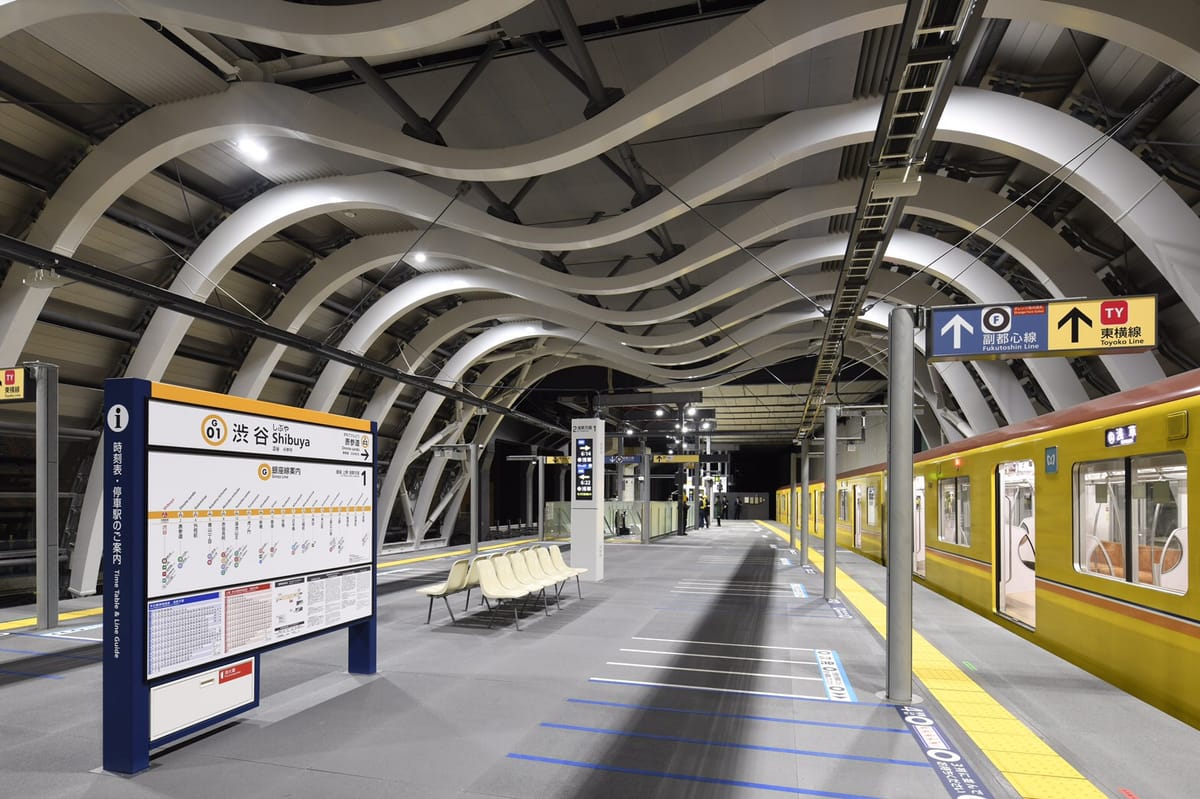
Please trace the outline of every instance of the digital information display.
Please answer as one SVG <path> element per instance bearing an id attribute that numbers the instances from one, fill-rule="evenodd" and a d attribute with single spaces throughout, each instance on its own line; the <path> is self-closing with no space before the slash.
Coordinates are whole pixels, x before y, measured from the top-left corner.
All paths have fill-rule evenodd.
<path id="1" fill-rule="evenodd" d="M 129 774 L 148 768 L 149 747 L 167 742 L 151 736 L 150 689 L 189 684 L 205 669 L 223 669 L 238 658 L 325 631 L 348 628 L 348 671 L 374 674 L 376 657 L 375 602 L 375 426 L 368 421 L 132 379 L 105 382 L 105 440 L 100 452 L 105 473 L 104 769 Z M 223 717 L 160 706 L 174 739 L 246 708 L 240 699 Z M 160 696 L 184 695 L 173 688 Z"/>
<path id="2" fill-rule="evenodd" d="M 594 471 L 592 438 L 576 438 L 575 443 L 575 499 L 580 500 L 593 500 L 593 477 Z"/>
<path id="3" fill-rule="evenodd" d="M 1106 429 L 1105 434 L 1105 447 L 1123 446 L 1136 443 L 1137 437 L 1137 428 L 1136 423 L 1122 426 Z"/>

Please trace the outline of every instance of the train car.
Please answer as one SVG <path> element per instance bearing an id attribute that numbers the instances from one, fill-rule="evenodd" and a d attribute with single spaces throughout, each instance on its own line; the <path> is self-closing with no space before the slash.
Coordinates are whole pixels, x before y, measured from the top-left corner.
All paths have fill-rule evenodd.
<path id="1" fill-rule="evenodd" d="M 1191 412 L 1200 420 L 1200 369 L 918 454 L 914 458 L 914 574 L 924 584 L 1195 727 L 1200 725 L 1200 559 L 1189 556 L 1188 476 L 1193 466 L 1200 467 L 1200 451 L 1189 434 Z M 881 465 L 838 476 L 838 543 L 882 563 L 886 552 L 886 472 Z M 816 501 L 825 487 L 814 483 L 809 522 L 818 536 L 823 530 Z M 785 485 L 777 497 L 778 519 L 786 523 L 793 496 Z"/>

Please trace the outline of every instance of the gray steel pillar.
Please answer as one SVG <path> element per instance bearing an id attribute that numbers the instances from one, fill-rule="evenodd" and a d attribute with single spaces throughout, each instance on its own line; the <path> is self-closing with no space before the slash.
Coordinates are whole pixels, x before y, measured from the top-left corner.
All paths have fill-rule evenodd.
<path id="1" fill-rule="evenodd" d="M 836 481 L 837 467 L 836 463 L 837 447 L 837 406 L 825 405 L 824 438 L 825 453 L 824 504 L 824 599 L 829 600 L 836 599 L 836 558 L 837 486 Z"/>
<path id="2" fill-rule="evenodd" d="M 479 540 L 479 523 L 478 454 L 478 448 L 472 443 L 467 445 L 468 449 L 467 465 L 469 470 L 470 531 L 470 551 L 472 555 L 478 554 Z"/>
<path id="3" fill-rule="evenodd" d="M 545 460 L 544 456 L 539 456 L 537 463 L 537 495 L 538 499 L 536 520 L 537 518 L 537 531 L 539 541 L 545 541 L 544 511 L 545 509 L 545 479 L 544 475 L 545 467 Z"/>
<path id="4" fill-rule="evenodd" d="M 522 524 L 523 530 L 527 530 L 528 526 L 533 523 L 535 517 L 534 508 L 534 486 L 533 482 L 536 474 L 536 464 L 531 462 L 526 465 L 525 474 L 525 497 L 524 510 Z"/>
<path id="5" fill-rule="evenodd" d="M 910 308 L 895 307 L 889 316 L 888 469 L 886 492 L 887 501 L 887 674 L 886 699 L 904 705 L 912 701 L 912 619 L 913 455 L 914 393 L 913 354 L 914 322 Z"/>
<path id="6" fill-rule="evenodd" d="M 27 366 L 36 384 L 36 467 L 36 509 L 35 516 L 36 538 L 36 605 L 37 629 L 49 629 L 58 625 L 59 566 L 59 501 L 58 436 L 59 432 L 58 365 L 31 361 Z"/>
<path id="7" fill-rule="evenodd" d="M 795 550 L 795 537 L 797 516 L 796 475 L 796 453 L 789 452 L 789 468 L 790 475 L 789 484 L 788 507 L 789 541 L 789 547 Z"/>
<path id="8" fill-rule="evenodd" d="M 809 540 L 810 497 L 809 493 L 810 475 L 809 461 L 810 457 L 810 439 L 806 438 L 801 443 L 801 473 L 800 522 L 801 536 L 800 557 L 799 562 L 802 567 L 807 564 L 807 552 Z"/>

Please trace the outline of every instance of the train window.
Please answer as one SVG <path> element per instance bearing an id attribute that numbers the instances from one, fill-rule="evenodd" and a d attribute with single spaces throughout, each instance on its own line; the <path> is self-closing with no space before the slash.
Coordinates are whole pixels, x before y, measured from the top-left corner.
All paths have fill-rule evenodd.
<path id="1" fill-rule="evenodd" d="M 1074 514 L 1076 570 L 1127 582 L 1179 593 L 1187 591 L 1187 466 L 1184 454 L 1177 452 L 1077 464 L 1074 468 Z"/>
<path id="2" fill-rule="evenodd" d="M 939 520 L 938 537 L 939 541 L 970 547 L 970 477 L 958 477 L 939 480 Z"/>
<path id="3" fill-rule="evenodd" d="M 838 500 L 839 504 L 838 509 L 838 517 L 840 520 L 847 521 L 849 520 L 848 506 L 848 499 L 849 491 L 845 488 L 840 488 L 838 491 Z"/>

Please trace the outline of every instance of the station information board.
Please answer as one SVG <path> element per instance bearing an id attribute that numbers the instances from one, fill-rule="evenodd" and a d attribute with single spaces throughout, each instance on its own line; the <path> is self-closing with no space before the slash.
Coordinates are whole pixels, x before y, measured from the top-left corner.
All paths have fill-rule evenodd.
<path id="1" fill-rule="evenodd" d="M 929 309 L 926 354 L 929 361 L 1091 355 L 1140 352 L 1155 348 L 1157 341 L 1157 298 L 1153 294 L 1117 298 L 1037 301 L 998 305 L 942 306 Z"/>
<path id="2" fill-rule="evenodd" d="M 131 774 L 145 764 L 149 690 L 310 635 L 339 628 L 350 628 L 350 672 L 374 672 L 375 432 L 372 422 L 133 379 L 107 381 L 104 447 L 107 544 L 105 562 L 105 763 L 109 769 Z"/>

